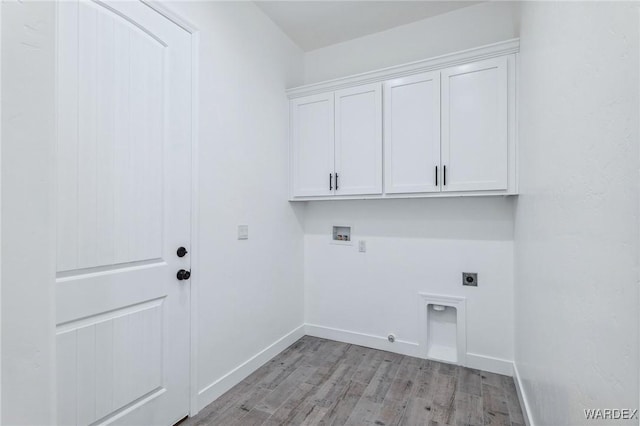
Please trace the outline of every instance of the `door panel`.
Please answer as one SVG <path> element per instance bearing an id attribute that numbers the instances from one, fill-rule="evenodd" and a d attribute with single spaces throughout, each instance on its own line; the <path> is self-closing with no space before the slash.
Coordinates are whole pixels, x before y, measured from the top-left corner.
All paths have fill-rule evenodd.
<path id="1" fill-rule="evenodd" d="M 59 186 L 61 227 L 58 238 L 58 270 L 63 271 L 161 258 L 162 217 L 161 198 L 163 116 L 162 99 L 164 90 L 163 65 L 164 46 L 110 12 L 102 13 L 100 7 L 81 2 L 78 7 L 77 60 L 78 86 L 77 92 L 78 115 L 76 131 L 71 130 L 68 141 L 60 144 L 63 149 L 59 157 L 61 164 L 69 166 L 61 169 Z M 73 103 L 75 99 L 68 99 L 66 103 Z"/>
<path id="2" fill-rule="evenodd" d="M 441 179 L 435 175 L 441 173 L 440 164 L 440 72 L 431 72 L 392 80 L 385 83 L 385 193 L 408 193 L 439 192 Z"/>
<path id="3" fill-rule="evenodd" d="M 190 268 L 189 255 L 179 259 L 174 252 L 181 246 L 189 248 L 190 232 L 191 97 L 190 35 L 143 3 L 74 1 L 58 4 L 58 202 L 57 295 L 58 410 L 59 424 L 118 423 L 171 424 L 188 414 L 189 356 L 189 281 L 176 281 L 176 270 Z"/>
<path id="4" fill-rule="evenodd" d="M 293 175 L 293 196 L 313 196 L 332 195 L 333 191 L 330 188 L 330 176 L 334 170 L 334 101 L 333 92 L 296 99 L 291 101 Z"/>
<path id="5" fill-rule="evenodd" d="M 506 190 L 508 177 L 507 112 L 507 57 L 502 57 L 446 69 L 442 73 L 442 164 L 446 169 L 446 185 L 443 185 L 443 191 L 499 190 Z"/>
<path id="6" fill-rule="evenodd" d="M 163 299 L 142 303 L 95 316 L 88 320 L 82 320 L 59 327 L 57 336 L 58 356 L 64 362 L 75 360 L 71 365 L 63 365 L 58 372 L 64 388 L 63 396 L 76 395 L 68 404 L 63 404 L 62 408 L 74 407 L 77 409 L 59 413 L 60 424 L 90 424 L 108 415 L 145 395 L 149 395 L 162 389 L 162 333 Z M 73 372 L 74 365 L 77 370 L 75 381 L 67 379 L 66 370 Z M 75 383 L 75 387 L 68 387 Z"/>
<path id="7" fill-rule="evenodd" d="M 336 117 L 335 130 L 335 156 L 336 172 L 339 181 L 335 194 L 338 195 L 382 194 L 382 108 L 381 83 L 359 86 L 335 92 Z"/>

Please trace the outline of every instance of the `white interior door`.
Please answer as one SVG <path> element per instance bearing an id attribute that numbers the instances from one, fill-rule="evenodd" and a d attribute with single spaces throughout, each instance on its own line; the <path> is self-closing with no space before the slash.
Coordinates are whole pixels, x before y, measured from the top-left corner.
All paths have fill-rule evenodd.
<path id="1" fill-rule="evenodd" d="M 294 99 L 290 102 L 291 112 L 293 196 L 324 196 L 333 194 L 334 148 L 334 93 L 324 93 L 317 95 Z"/>
<path id="2" fill-rule="evenodd" d="M 508 86 L 507 73 L 507 57 L 502 57 L 451 68 L 442 71 L 442 141 L 443 191 L 502 190 L 506 190 L 508 181 L 508 137 L 507 90 Z"/>
<path id="3" fill-rule="evenodd" d="M 191 54 L 189 34 L 141 2 L 119 2 L 65 1 L 58 4 L 58 116 L 57 305 L 58 425 L 105 423 L 147 425 L 170 425 L 189 413 L 189 281 L 176 279 L 178 269 L 190 270 L 190 254 L 178 258 L 176 251 L 180 245 L 190 250 L 191 158 Z"/>
<path id="4" fill-rule="evenodd" d="M 396 79 L 385 82 L 384 90 L 385 114 L 384 118 L 385 146 L 385 193 L 410 193 L 439 192 L 441 183 L 440 152 L 440 72 L 430 72 Z"/>
<path id="5" fill-rule="evenodd" d="M 381 83 L 375 83 L 342 90 L 335 92 L 335 149 L 336 195 L 382 194 L 382 108 Z"/>

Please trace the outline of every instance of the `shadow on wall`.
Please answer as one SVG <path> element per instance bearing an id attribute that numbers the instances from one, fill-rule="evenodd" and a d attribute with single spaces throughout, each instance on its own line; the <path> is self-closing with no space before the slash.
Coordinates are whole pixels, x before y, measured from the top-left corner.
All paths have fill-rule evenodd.
<path id="1" fill-rule="evenodd" d="M 493 196 L 487 197 L 432 198 L 428 199 L 403 199 L 316 201 L 309 202 L 305 210 L 305 234 L 330 234 L 331 226 L 344 224 L 353 225 L 355 234 L 377 237 L 479 240 L 509 241 L 513 239 L 515 197 Z"/>
<path id="2" fill-rule="evenodd" d="M 306 203 L 302 203 L 296 202 L 297 203 L 290 202 L 289 205 L 293 214 L 295 217 L 297 222 L 302 230 L 304 231 L 305 221 Z"/>

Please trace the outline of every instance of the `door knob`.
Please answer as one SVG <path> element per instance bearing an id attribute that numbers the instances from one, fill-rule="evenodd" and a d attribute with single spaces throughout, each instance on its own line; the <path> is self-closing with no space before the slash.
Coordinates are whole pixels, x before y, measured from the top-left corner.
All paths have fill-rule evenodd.
<path id="1" fill-rule="evenodd" d="M 189 279 L 191 274 L 190 271 L 182 269 L 177 272 L 176 276 L 178 280 L 187 280 Z"/>
<path id="2" fill-rule="evenodd" d="M 177 251 L 177 256 L 181 258 L 185 256 L 188 252 L 185 247 L 179 247 Z"/>

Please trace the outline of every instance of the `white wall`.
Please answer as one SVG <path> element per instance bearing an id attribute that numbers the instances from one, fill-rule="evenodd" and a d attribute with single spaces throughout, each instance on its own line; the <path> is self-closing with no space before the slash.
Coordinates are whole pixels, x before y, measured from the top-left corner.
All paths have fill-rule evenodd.
<path id="1" fill-rule="evenodd" d="M 305 83 L 311 83 L 419 60 L 518 37 L 519 33 L 519 2 L 495 1 L 482 3 L 359 38 L 312 51 L 305 54 Z"/>
<path id="2" fill-rule="evenodd" d="M 309 202 L 305 214 L 305 309 L 307 322 L 321 327 L 311 329 L 315 334 L 330 328 L 378 336 L 372 339 L 391 350 L 412 351 L 420 340 L 418 314 L 418 292 L 467 296 L 468 352 L 488 358 L 480 361 L 487 368 L 511 368 L 503 362 L 490 363 L 490 358 L 512 361 L 513 281 L 513 199 L 495 198 Z M 422 59 L 513 38 L 519 35 L 519 9 L 517 3 L 505 2 L 484 3 L 314 51 L 305 54 L 305 84 Z M 357 248 L 329 245 L 329 232 L 336 221 L 355 225 L 356 239 L 367 239 L 368 253 L 357 253 Z M 479 273 L 480 286 L 476 289 L 461 286 L 462 271 Z M 390 346 L 381 340 L 392 330 L 402 342 Z M 480 358 L 469 356 L 471 364 Z"/>
<path id="3" fill-rule="evenodd" d="M 522 15 L 520 93 L 520 190 L 515 219 L 516 273 L 516 361 L 535 425 L 586 424 L 583 408 L 638 408 L 638 237 L 639 233 L 638 196 L 638 79 L 638 5 L 604 2 L 582 3 L 531 2 L 523 4 Z"/>
<path id="4" fill-rule="evenodd" d="M 468 361 L 475 367 L 510 372 L 510 364 L 491 359 L 511 361 L 512 357 L 513 291 L 513 199 L 501 197 L 467 198 L 312 202 L 307 207 L 305 229 L 305 306 L 306 322 L 315 326 L 310 333 L 335 338 L 362 338 L 358 334 L 371 335 L 370 343 L 389 350 L 415 354 L 421 339 L 419 317 L 419 292 L 467 297 L 467 343 Z M 331 226 L 346 224 L 354 226 L 353 246 L 330 245 Z M 478 272 L 480 285 L 476 288 L 461 286 L 462 272 Z M 358 252 L 358 240 L 366 240 L 367 253 Z M 399 342 L 387 344 L 386 335 L 394 332 Z M 351 333 L 336 332 L 337 328 Z"/>
<path id="5" fill-rule="evenodd" d="M 2 44 L 1 48 L 2 78 L 1 120 L 2 138 L 1 156 L 2 208 L 2 277 L 1 335 L 2 339 L 2 416 L 0 423 L 8 425 L 42 425 L 55 423 L 55 408 L 54 283 L 55 269 L 53 229 L 53 198 L 55 194 L 53 164 L 55 140 L 54 91 L 54 16 L 55 4 L 48 2 L 8 2 L 2 2 Z"/>
<path id="6" fill-rule="evenodd" d="M 303 231 L 299 218 L 301 206 L 292 206 L 287 201 L 288 178 L 287 174 L 288 106 L 284 88 L 301 83 L 303 65 L 301 52 L 252 2 L 175 2 L 168 6 L 200 29 L 199 104 L 200 232 L 197 252 L 199 267 L 193 271 L 197 280 L 198 344 L 197 387 L 201 391 L 200 408 L 242 377 L 243 370 L 229 380 L 212 385 L 246 361 L 303 323 Z M 237 241 L 238 224 L 249 224 L 249 241 Z"/>

